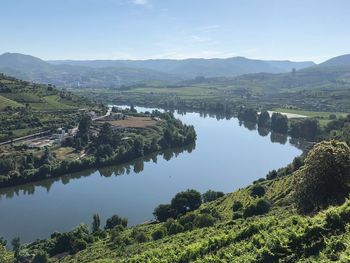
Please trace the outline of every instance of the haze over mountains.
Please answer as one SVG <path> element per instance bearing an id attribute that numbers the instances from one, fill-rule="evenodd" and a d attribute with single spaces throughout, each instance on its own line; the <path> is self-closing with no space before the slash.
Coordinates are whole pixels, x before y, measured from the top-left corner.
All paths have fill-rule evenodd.
<path id="1" fill-rule="evenodd" d="M 0 56 L 0 72 L 26 80 L 44 83 L 50 83 L 58 86 L 73 87 L 117 87 L 123 85 L 131 85 L 141 83 L 145 83 L 160 84 L 164 83 L 169 84 L 199 76 L 212 77 L 224 76 L 225 77 L 232 77 L 244 74 L 264 72 L 271 73 L 275 73 L 290 72 L 292 68 L 301 69 L 314 65 L 313 62 L 271 61 L 255 60 L 239 57 L 223 59 L 197 59 L 175 60 L 166 59 L 162 60 L 111 60 L 77 61 L 68 60 L 56 61 L 45 61 L 32 56 L 15 53 L 6 53 Z"/>
<path id="2" fill-rule="evenodd" d="M 303 62 L 281 61 L 259 60 L 250 59 L 242 57 L 237 57 L 222 59 L 187 59 L 183 60 L 161 59 L 139 60 L 91 60 L 81 61 L 67 60 L 45 61 L 32 56 L 15 53 L 5 53 L 0 56 L 0 72 L 22 79 L 42 83 L 50 83 L 58 86 L 67 87 L 119 87 L 122 85 L 131 85 L 143 83 L 152 84 L 173 84 L 199 76 L 210 77 L 235 77 L 240 75 L 256 73 L 284 73 L 291 72 L 293 68 L 300 70 L 308 68 L 313 69 L 321 67 L 350 67 L 350 55 L 345 55 L 334 58 L 318 65 L 309 61 Z"/>

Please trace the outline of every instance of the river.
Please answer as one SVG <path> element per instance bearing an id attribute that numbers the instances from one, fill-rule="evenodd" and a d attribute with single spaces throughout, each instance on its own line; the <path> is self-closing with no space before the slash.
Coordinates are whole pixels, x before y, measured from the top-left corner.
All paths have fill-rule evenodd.
<path id="1" fill-rule="evenodd" d="M 197 135 L 196 145 L 155 154 L 140 159 L 128 164 L 103 168 L 98 170 L 88 170 L 78 173 L 42 182 L 0 190 L 0 235 L 9 241 L 14 237 L 19 236 L 22 242 L 29 242 L 39 238 L 45 238 L 55 231 L 67 231 L 81 223 L 91 224 L 93 213 L 99 213 L 103 224 L 107 218 L 115 214 L 129 218 L 129 226 L 153 219 L 152 213 L 154 208 L 161 203 L 168 203 L 177 192 L 191 188 L 204 192 L 210 189 L 227 193 L 248 185 L 258 178 L 265 177 L 268 171 L 282 167 L 291 162 L 293 158 L 301 154 L 301 150 L 290 143 L 288 138 L 257 130 L 251 125 L 242 126 L 236 118 L 224 119 L 197 113 L 174 114 L 185 123 L 194 125 Z M 139 111 L 148 109 L 136 107 Z"/>

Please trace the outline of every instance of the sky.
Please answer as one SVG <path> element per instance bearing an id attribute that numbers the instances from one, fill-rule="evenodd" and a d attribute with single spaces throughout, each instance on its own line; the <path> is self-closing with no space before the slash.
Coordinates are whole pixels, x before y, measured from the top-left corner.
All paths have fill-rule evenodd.
<path id="1" fill-rule="evenodd" d="M 176 59 L 193 58 L 221 58 L 239 56 L 258 59 L 286 59 L 296 61 L 312 60 L 318 63 L 335 56 L 350 53 L 350 0 L 176 0 L 0 0 L 0 53 L 15 52 L 33 55 L 46 60 L 61 59 L 159 59 L 172 58 Z"/>

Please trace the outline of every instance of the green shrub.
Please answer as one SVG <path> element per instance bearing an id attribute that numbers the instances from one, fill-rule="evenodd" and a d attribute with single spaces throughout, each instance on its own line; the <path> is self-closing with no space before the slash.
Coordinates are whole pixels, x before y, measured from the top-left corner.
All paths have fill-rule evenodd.
<path id="1" fill-rule="evenodd" d="M 224 194 L 225 193 L 216 191 L 210 190 L 206 191 L 203 195 L 202 193 L 202 199 L 204 203 L 213 201 L 219 198 L 224 196 Z"/>
<path id="2" fill-rule="evenodd" d="M 157 240 L 161 239 L 166 236 L 167 231 L 166 228 L 162 227 L 160 228 L 159 228 L 152 233 L 152 238 L 153 240 Z"/>
<path id="3" fill-rule="evenodd" d="M 195 217 L 194 224 L 195 226 L 200 228 L 204 227 L 208 227 L 213 226 L 215 222 L 215 218 L 212 216 L 208 214 L 201 214 Z"/>
<path id="4" fill-rule="evenodd" d="M 184 227 L 180 224 L 174 220 L 172 219 L 168 220 L 165 224 L 165 226 L 167 229 L 168 234 L 173 235 L 184 231 Z"/>
<path id="5" fill-rule="evenodd" d="M 127 228 L 128 220 L 127 218 L 122 218 L 117 215 L 113 215 L 111 218 L 107 219 L 105 227 L 106 231 L 107 229 L 111 229 L 118 225 L 120 225 Z"/>
<path id="6" fill-rule="evenodd" d="M 233 212 L 232 219 L 233 220 L 239 219 L 243 217 L 243 214 L 240 212 Z"/>
<path id="7" fill-rule="evenodd" d="M 142 232 L 138 234 L 135 238 L 135 240 L 139 243 L 143 243 L 149 241 L 149 237 L 145 234 L 147 233 Z"/>
<path id="8" fill-rule="evenodd" d="M 239 211 L 243 206 L 243 204 L 239 201 L 234 201 L 232 207 L 233 212 Z"/>
<path id="9" fill-rule="evenodd" d="M 32 263 L 47 263 L 49 262 L 49 258 L 48 254 L 44 251 L 39 251 L 34 257 L 32 261 Z"/>
<path id="10" fill-rule="evenodd" d="M 270 209 L 270 203 L 266 200 L 262 198 L 257 200 L 256 201 L 249 205 L 244 209 L 243 216 L 246 218 L 257 215 L 262 215 L 268 213 Z"/>
<path id="11" fill-rule="evenodd" d="M 257 197 L 261 197 L 265 195 L 265 188 L 262 186 L 258 184 L 256 184 L 252 186 L 250 194 L 252 195 L 250 196 Z"/>

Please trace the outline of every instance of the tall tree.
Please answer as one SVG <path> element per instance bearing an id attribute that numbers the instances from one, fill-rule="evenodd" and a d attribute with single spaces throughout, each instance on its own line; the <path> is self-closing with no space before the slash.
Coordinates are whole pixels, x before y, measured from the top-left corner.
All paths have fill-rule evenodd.
<path id="1" fill-rule="evenodd" d="M 92 232 L 95 233 L 100 231 L 100 223 L 101 225 L 99 214 L 94 214 L 93 217 L 92 228 Z"/>
<path id="2" fill-rule="evenodd" d="M 349 192 L 350 188 L 350 148 L 346 143 L 333 140 L 331 141 L 326 141 L 316 144 L 312 150 L 308 154 L 304 162 L 304 164 L 297 172 L 295 188 L 295 199 L 299 211 L 305 213 L 319 210 L 333 204 L 338 204 L 344 201 Z"/>

